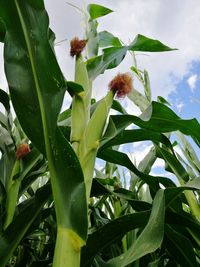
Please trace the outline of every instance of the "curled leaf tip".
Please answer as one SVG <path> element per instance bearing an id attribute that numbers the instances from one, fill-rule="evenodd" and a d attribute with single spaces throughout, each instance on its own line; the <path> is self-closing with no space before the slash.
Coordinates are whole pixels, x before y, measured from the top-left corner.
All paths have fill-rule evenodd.
<path id="1" fill-rule="evenodd" d="M 116 96 L 119 98 L 123 98 L 124 97 L 129 93 L 130 93 L 133 87 L 132 82 L 132 77 L 129 73 L 126 73 L 122 74 L 118 74 L 109 84 L 109 89 L 112 91 L 116 92 Z"/>
<path id="2" fill-rule="evenodd" d="M 85 40 L 78 40 L 80 39 L 76 37 L 72 39 L 70 43 L 70 48 L 71 46 L 70 53 L 70 54 L 72 57 L 77 56 L 77 57 L 81 55 L 82 52 L 86 45 L 87 41 Z"/>
<path id="3" fill-rule="evenodd" d="M 24 157 L 31 151 L 29 145 L 25 143 L 21 144 L 20 144 L 16 151 L 16 159 L 20 160 L 19 159 Z"/>

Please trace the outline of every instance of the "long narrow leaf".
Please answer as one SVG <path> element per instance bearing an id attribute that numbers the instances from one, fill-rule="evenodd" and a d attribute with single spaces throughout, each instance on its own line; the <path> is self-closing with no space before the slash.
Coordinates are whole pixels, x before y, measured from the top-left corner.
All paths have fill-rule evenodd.
<path id="1" fill-rule="evenodd" d="M 90 263 L 96 254 L 107 246 L 108 246 L 118 239 L 122 237 L 129 231 L 137 228 L 144 227 L 148 220 L 150 214 L 149 210 L 144 212 L 140 212 L 132 214 L 125 215 L 119 218 L 112 221 L 96 231 L 93 234 L 89 235 L 86 245 L 87 246 L 82 249 L 82 262 L 81 266 L 91 266 L 87 264 Z"/>
<path id="2" fill-rule="evenodd" d="M 106 15 L 114 11 L 112 11 L 112 10 L 106 7 L 100 5 L 94 4 L 89 4 L 87 8 L 88 11 L 91 19 L 93 20 L 99 17 L 105 16 Z"/>
<path id="3" fill-rule="evenodd" d="M 138 51 L 155 52 L 163 52 L 168 51 L 175 50 L 177 49 L 171 48 L 165 45 L 159 41 L 154 39 L 149 38 L 140 34 L 138 34 L 133 41 L 129 46 L 129 50 L 134 51 Z"/>
<path id="4" fill-rule="evenodd" d="M 45 186 L 39 189 L 36 193 L 34 197 L 28 201 L 28 204 L 25 209 L 16 216 L 13 221 L 10 225 L 2 235 L 0 235 L 0 267 L 4 267 L 8 261 L 17 246 L 22 239 L 33 222 L 36 218 L 43 207 L 51 195 L 51 189 L 49 185 L 45 185 Z"/>
<path id="5" fill-rule="evenodd" d="M 107 267 L 124 267 L 140 258 L 149 253 L 153 252 L 161 246 L 164 233 L 164 226 L 165 208 L 164 191 L 160 189 L 157 193 L 153 202 L 152 210 L 150 218 L 145 228 L 138 238 L 126 252 L 119 256 L 108 261 L 105 265 Z"/>
<path id="6" fill-rule="evenodd" d="M 186 237 L 173 229 L 172 227 L 166 226 L 166 230 L 165 228 L 166 234 L 166 245 L 171 255 L 177 263 L 181 265 L 183 267 L 195 267 L 199 266 L 195 258 L 195 255 L 192 244 Z"/>
<path id="7" fill-rule="evenodd" d="M 57 127 L 57 118 L 61 108 L 65 91 L 66 83 L 58 64 L 52 47 L 52 43 L 49 39 L 51 31 L 48 26 L 49 21 L 44 6 L 43 0 L 34 1 L 28 0 L 24 1 L 14 0 L 0 0 L 0 18 L 4 21 L 7 31 L 5 39 L 4 55 L 5 63 L 5 70 L 13 105 L 18 118 L 23 129 L 32 142 L 41 152 L 47 156 L 50 172 L 57 217 L 57 222 L 71 231 L 82 240 L 86 240 L 87 230 L 87 210 L 84 180 L 78 159 L 70 145 Z"/>
<path id="8" fill-rule="evenodd" d="M 132 115 L 116 115 L 111 117 L 114 123 L 123 124 L 129 124 L 133 123 L 142 128 L 149 129 L 161 133 L 165 133 L 180 130 L 183 134 L 191 136 L 200 147 L 200 134 L 199 136 L 200 129 L 200 125 L 196 119 L 184 120 L 178 116 L 167 106 L 157 102 L 153 102 L 143 113 L 140 117 Z"/>

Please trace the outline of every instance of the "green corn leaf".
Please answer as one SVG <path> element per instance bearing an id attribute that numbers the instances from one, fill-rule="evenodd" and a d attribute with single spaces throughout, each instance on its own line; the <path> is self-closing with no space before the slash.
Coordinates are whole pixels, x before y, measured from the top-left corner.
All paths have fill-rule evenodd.
<path id="1" fill-rule="evenodd" d="M 19 198 L 32 184 L 32 183 L 36 181 L 36 179 L 47 174 L 48 168 L 47 163 L 44 158 L 43 160 L 39 160 L 37 164 L 34 166 L 33 170 L 30 171 L 24 178 L 21 183 L 19 193 Z"/>
<path id="2" fill-rule="evenodd" d="M 129 231 L 137 228 L 144 227 L 148 220 L 150 213 L 149 211 L 143 211 L 145 212 L 140 212 L 132 214 L 125 215 L 121 217 L 110 222 L 90 235 L 89 236 L 86 245 L 86 247 L 83 247 L 82 252 L 82 260 L 81 258 L 82 263 L 81 265 L 82 267 L 91 266 L 91 265 L 92 264 L 88 265 L 97 253 L 101 250 L 113 243 L 117 239 L 122 237 Z"/>
<path id="3" fill-rule="evenodd" d="M 144 111 L 140 117 L 132 115 L 120 115 L 110 116 L 115 124 L 117 123 L 120 125 L 125 124 L 129 125 L 129 124 L 133 123 L 142 128 L 149 129 L 153 131 L 161 133 L 165 133 L 179 130 L 184 134 L 192 137 L 196 143 L 200 146 L 200 134 L 199 136 L 200 129 L 200 125 L 196 119 L 184 120 L 179 117 L 167 106 L 157 102 L 153 101 L 151 105 Z"/>
<path id="4" fill-rule="evenodd" d="M 101 142 L 101 146 L 102 146 L 111 140 L 116 136 L 122 132 L 130 123 L 125 123 L 127 122 L 119 124 L 114 123 L 114 120 L 113 122 L 112 117 L 110 117 L 109 120 L 109 122 L 104 135 Z"/>
<path id="5" fill-rule="evenodd" d="M 73 96 L 75 94 L 77 94 L 83 92 L 84 90 L 83 86 L 79 84 L 72 81 L 68 81 L 67 83 L 66 81 L 67 87 L 67 89 L 70 95 Z"/>
<path id="6" fill-rule="evenodd" d="M 197 190 L 199 189 L 199 185 L 197 184 L 192 185 L 188 184 L 184 186 L 183 186 L 167 188 L 165 191 L 166 202 L 166 206 L 170 206 L 173 202 L 180 194 L 186 190 L 191 190 L 189 191 Z"/>
<path id="7" fill-rule="evenodd" d="M 195 255 L 192 244 L 190 241 L 190 240 L 180 233 L 176 231 L 171 227 L 167 225 L 166 226 L 165 230 L 166 234 L 166 244 L 165 244 L 169 252 L 173 258 L 180 266 L 187 267 L 195 267 L 199 266 L 199 265 L 196 260 Z"/>
<path id="8" fill-rule="evenodd" d="M 166 99 L 161 96 L 158 96 L 157 99 L 158 102 L 166 105 L 171 106 L 171 105 Z"/>
<path id="9" fill-rule="evenodd" d="M 15 145 L 14 145 L 12 137 L 11 137 L 9 132 L 4 128 L 1 128 L 0 148 L 2 152 L 2 156 L 0 162 L 0 170 L 1 176 L 0 174 L 0 179 L 4 186 L 6 187 L 12 171 L 14 163 L 15 163 Z"/>
<path id="10" fill-rule="evenodd" d="M 158 267 L 160 263 L 161 259 L 160 258 L 155 260 L 154 261 L 149 263 L 148 266 L 149 267 Z"/>
<path id="11" fill-rule="evenodd" d="M 27 0 L 22 2 L 17 0 L 0 0 L 0 18 L 4 21 L 7 31 L 4 50 L 5 71 L 8 82 L 11 97 L 14 108 L 20 123 L 24 131 L 39 151 L 47 156 L 50 172 L 57 217 L 57 223 L 71 231 L 82 240 L 85 240 L 87 235 L 87 209 L 85 191 L 84 179 L 79 162 L 71 146 L 67 141 L 57 126 L 57 119 L 61 108 L 66 87 L 66 83 L 58 64 L 49 39 L 49 34 L 50 30 L 48 26 L 49 20 L 42 0 L 35 1 Z"/>
<path id="12" fill-rule="evenodd" d="M 99 47 L 99 40 L 97 31 L 98 23 L 96 20 L 89 20 L 87 26 L 86 37 L 87 41 L 88 39 L 86 49 L 87 50 L 87 54 L 88 58 L 92 58 L 96 56 L 97 56 Z"/>
<path id="13" fill-rule="evenodd" d="M 4 115 L 1 111 L 0 113 L 0 122 L 1 126 L 8 130 L 9 128 L 8 120 L 6 116 L 7 115 Z"/>
<path id="14" fill-rule="evenodd" d="M 133 90 L 128 94 L 128 98 L 143 112 L 150 104 L 150 103 L 140 92 L 135 89 Z"/>
<path id="15" fill-rule="evenodd" d="M 111 108 L 119 112 L 119 113 L 126 114 L 126 111 L 122 106 L 117 100 L 113 100 L 113 103 Z"/>
<path id="16" fill-rule="evenodd" d="M 185 182 L 189 181 L 189 176 L 186 170 L 185 169 L 175 156 L 175 155 L 164 149 L 160 147 L 156 146 L 156 148 L 161 156 L 169 166 L 171 171 L 175 174 L 181 185 L 184 185 Z M 190 207 L 191 211 L 196 218 L 197 219 L 200 221 L 200 208 L 198 202 L 194 193 L 186 191 L 185 194 L 187 201 Z"/>
<path id="17" fill-rule="evenodd" d="M 115 47 L 120 47 L 122 46 L 120 41 L 119 38 L 114 36 L 114 35 L 107 31 L 103 31 L 98 33 L 99 41 L 99 46 L 102 47 L 114 46 Z"/>
<path id="18" fill-rule="evenodd" d="M 157 193 L 153 202 L 151 214 L 148 223 L 140 235 L 127 251 L 119 256 L 108 261 L 105 265 L 105 267 L 124 267 L 142 257 L 145 255 L 153 252 L 161 246 L 163 238 L 164 232 L 165 205 L 164 195 L 164 191 L 160 189 Z"/>
<path id="19" fill-rule="evenodd" d="M 152 168 L 152 167 L 156 160 L 156 155 L 154 147 L 152 147 L 142 160 L 140 162 L 138 166 L 138 170 L 146 174 L 149 174 Z M 131 173 L 130 188 L 132 190 L 134 190 L 135 186 L 135 182 L 139 177 L 133 173 Z M 143 200 L 148 198 L 148 196 L 145 191 L 143 198 L 142 198 Z"/>
<path id="20" fill-rule="evenodd" d="M 175 155 L 171 153 L 165 149 L 161 147 L 156 146 L 156 149 L 161 157 L 162 158 L 167 162 L 169 166 L 173 173 L 174 173 L 181 184 L 184 182 L 182 181 L 187 181 L 189 180 L 189 176 L 187 172 Z"/>
<path id="21" fill-rule="evenodd" d="M 149 38 L 140 34 L 138 34 L 133 41 L 129 46 L 129 50 L 134 51 L 138 51 L 155 52 L 164 52 L 169 51 L 176 50 L 178 49 L 172 48 L 171 48 L 167 46 L 160 42 L 160 41 Z"/>
<path id="22" fill-rule="evenodd" d="M 181 140 L 182 146 L 180 146 L 181 149 L 186 158 L 192 167 L 199 173 L 200 173 L 200 162 L 196 153 L 194 149 L 190 143 L 182 133 L 178 132 L 177 135 L 180 140 Z"/>
<path id="23" fill-rule="evenodd" d="M 175 152 L 178 159 L 185 167 L 187 171 L 189 176 L 190 176 L 191 179 L 195 179 L 196 175 L 195 171 L 194 170 L 191 166 L 191 165 L 188 164 L 189 163 L 185 161 L 180 155 L 177 151 Z M 194 165 L 192 165 L 192 166 L 196 166 Z"/>
<path id="24" fill-rule="evenodd" d="M 10 112 L 10 105 L 9 100 L 10 102 L 9 96 L 4 90 L 0 89 L 0 101 L 3 105 L 8 113 Z"/>
<path id="25" fill-rule="evenodd" d="M 87 8 L 88 11 L 91 19 L 93 20 L 100 17 L 104 16 L 114 11 L 112 11 L 112 10 L 106 7 L 100 5 L 94 4 L 89 4 Z"/>
<path id="26" fill-rule="evenodd" d="M 153 147 L 151 147 L 149 151 L 140 163 L 139 162 L 138 168 L 139 170 L 147 174 L 149 174 L 153 165 L 156 160 L 156 155 L 155 148 Z"/>
<path id="27" fill-rule="evenodd" d="M 100 150 L 98 153 L 98 157 L 112 163 L 117 164 L 123 166 L 127 168 L 131 171 L 137 176 L 149 185 L 150 189 L 153 194 L 160 188 L 159 183 L 163 184 L 167 189 L 166 190 L 166 205 L 171 205 L 171 204 L 183 191 L 188 190 L 192 191 L 193 190 L 198 190 L 198 183 L 197 185 L 193 187 L 189 185 L 189 186 L 176 187 L 174 183 L 169 179 L 164 177 L 156 176 L 149 175 L 138 170 L 131 161 L 127 155 L 121 152 L 112 150 L 110 149 L 103 149 L 105 150 Z"/>
<path id="28" fill-rule="evenodd" d="M 128 50 L 133 51 L 139 51 L 160 52 L 175 50 L 164 45 L 160 42 L 156 40 L 151 39 L 141 35 L 137 35 L 137 36 L 134 40 L 131 45 L 127 46 L 120 46 L 118 45 L 103 49 L 103 51 L 102 55 L 98 56 L 92 58 L 87 61 L 87 66 L 89 78 L 93 80 L 94 79 L 100 74 L 104 73 L 106 71 L 105 70 L 114 68 L 120 64 L 126 55 L 126 54 Z M 116 39 L 111 38 L 110 34 L 109 37 L 109 43 L 113 41 L 116 42 Z M 149 83 L 146 75 L 146 81 L 145 85 L 149 87 Z"/>
<path id="29" fill-rule="evenodd" d="M 100 56 L 95 57 L 88 60 L 87 63 L 87 67 L 89 78 L 93 80 L 100 74 L 104 73 L 105 70 L 114 68 L 120 64 L 124 58 L 126 54 L 127 50 L 127 47 L 125 46 L 123 47 L 111 47 L 103 49 L 103 54 Z"/>
<path id="30" fill-rule="evenodd" d="M 6 207 L 6 219 L 4 224 L 4 228 L 8 228 L 7 227 L 11 222 L 14 215 L 15 209 L 15 207 L 18 201 L 19 191 L 20 186 L 21 182 L 28 173 L 35 165 L 41 157 L 42 155 L 35 149 L 33 149 L 25 158 L 20 161 L 16 161 L 13 168 L 11 176 L 9 179 L 6 189 L 7 190 Z"/>
<path id="31" fill-rule="evenodd" d="M 2 19 L 0 17 L 0 42 L 4 42 L 5 35 L 6 33 L 5 25 Z"/>
<path id="32" fill-rule="evenodd" d="M 168 182 L 168 179 L 163 177 L 156 177 L 149 175 L 143 173 L 138 170 L 131 161 L 127 155 L 121 152 L 110 149 L 103 149 L 105 150 L 100 150 L 97 155 L 100 158 L 105 160 L 106 161 L 123 166 L 127 168 L 134 173 L 149 185 L 155 193 L 160 187 L 159 188 L 159 183 L 163 183 Z M 173 184 L 172 181 L 171 184 Z"/>
<path id="33" fill-rule="evenodd" d="M 144 83 L 145 95 L 148 101 L 151 102 L 151 92 L 150 81 L 148 73 L 145 69 L 144 72 Z"/>
<path id="34" fill-rule="evenodd" d="M 0 207 L 2 204 L 3 200 L 5 200 L 6 196 L 6 191 L 4 186 L 2 182 L 1 181 L 0 179 Z M 2 226 L 3 220 L 0 224 L 0 229 L 2 229 Z M 0 217 L 2 217 L 1 215 Z"/>
<path id="35" fill-rule="evenodd" d="M 192 187 L 198 189 L 196 190 L 200 190 L 200 177 L 197 177 L 192 180 L 188 181 L 185 185 L 187 187 Z"/>
<path id="36" fill-rule="evenodd" d="M 200 229 L 200 224 L 196 221 L 193 219 L 192 215 L 187 212 L 182 211 L 178 213 L 170 210 L 168 209 L 166 209 L 166 223 L 170 225 L 177 226 L 179 226 L 183 229 L 187 229 L 185 228 L 192 230 L 197 232 L 195 233 L 199 233 Z M 167 202 L 167 195 L 165 191 L 165 198 Z M 199 236 L 198 234 L 197 236 Z"/>
<path id="37" fill-rule="evenodd" d="M 140 81 L 143 83 L 143 75 L 142 77 L 143 71 L 134 66 L 130 66 L 132 67 L 130 69 L 132 70 L 139 80 Z"/>
<path id="38" fill-rule="evenodd" d="M 142 141 L 148 141 L 150 140 L 154 142 L 160 142 L 167 145 L 169 147 L 171 147 L 171 145 L 168 139 L 163 135 L 159 133 L 154 132 L 150 130 L 142 129 L 129 130 L 125 130 L 118 132 L 117 131 L 116 127 L 115 129 L 115 133 L 110 132 L 110 136 L 106 135 L 105 135 L 103 140 L 102 141 L 101 147 L 102 149 L 116 145 L 124 144 L 129 143 L 137 142 Z M 109 133 L 108 131 L 107 134 Z"/>
<path id="39" fill-rule="evenodd" d="M 45 185 L 37 191 L 34 197 L 28 200 L 26 207 L 15 217 L 13 221 L 7 229 L 0 236 L 0 267 L 5 267 L 9 259 L 19 243 L 22 239 L 31 225 L 34 221 L 45 204 L 51 195 L 51 190 L 50 185 Z"/>

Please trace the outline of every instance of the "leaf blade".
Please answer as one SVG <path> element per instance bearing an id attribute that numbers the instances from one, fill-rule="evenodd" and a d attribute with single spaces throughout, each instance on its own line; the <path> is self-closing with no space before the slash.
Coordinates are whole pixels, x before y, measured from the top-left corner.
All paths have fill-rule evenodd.
<path id="1" fill-rule="evenodd" d="M 134 51 L 152 52 L 164 52 L 169 51 L 176 50 L 178 49 L 172 48 L 171 48 L 165 45 L 158 40 L 152 39 L 140 34 L 138 34 L 133 41 L 129 46 L 129 50 Z"/>
<path id="2" fill-rule="evenodd" d="M 160 247 L 163 238 L 164 232 L 164 227 L 165 207 L 164 194 L 164 190 L 159 190 L 156 195 L 154 200 L 150 217 L 148 223 L 138 238 L 126 252 L 119 256 L 108 261 L 105 266 L 108 267 L 124 267 L 140 258 L 149 253 L 153 252 Z"/>
<path id="3" fill-rule="evenodd" d="M 26 134 L 40 152 L 47 156 L 51 177 L 51 181 L 54 199 L 56 206 L 57 222 L 63 226 L 73 231 L 84 241 L 87 235 L 87 208 L 85 192 L 84 179 L 80 164 L 72 148 L 58 128 L 57 123 L 58 115 L 61 108 L 66 87 L 66 83 L 62 73 L 59 67 L 52 47 L 52 43 L 49 39 L 49 20 L 42 0 L 35 2 L 28 0 L 24 2 L 11 0 L 7 1 L 1 0 L 1 4 L 2 8 L 0 13 L 7 27 L 4 52 L 5 58 L 5 69 L 14 108 L 21 125 Z M 75 207 L 77 208 L 77 213 L 72 212 Z M 80 197 L 82 201 L 78 203 Z M 76 201 L 72 203 L 75 198 Z"/>
<path id="4" fill-rule="evenodd" d="M 114 11 L 110 9 L 101 5 L 95 4 L 89 4 L 87 8 L 88 11 L 91 19 L 93 20 L 106 15 Z"/>

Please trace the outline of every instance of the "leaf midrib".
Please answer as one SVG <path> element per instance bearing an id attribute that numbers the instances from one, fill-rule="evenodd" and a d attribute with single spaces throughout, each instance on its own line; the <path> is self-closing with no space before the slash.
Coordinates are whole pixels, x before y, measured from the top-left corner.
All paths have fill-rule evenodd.
<path id="1" fill-rule="evenodd" d="M 42 95 L 40 89 L 37 72 L 35 66 L 34 59 L 31 47 L 31 44 L 28 35 L 28 31 L 25 23 L 19 6 L 17 2 L 17 0 L 15 0 L 15 2 L 20 21 L 24 35 L 25 41 L 30 58 L 31 70 L 32 70 L 33 78 L 35 82 L 35 84 L 39 106 L 40 111 L 41 115 L 42 125 L 44 138 L 46 154 L 48 162 L 49 169 L 51 173 L 51 180 L 54 198 L 55 205 L 56 209 L 56 212 L 58 216 L 57 219 L 58 223 L 62 222 L 63 220 L 62 216 L 60 214 L 58 205 L 59 207 L 60 205 L 59 198 L 55 197 L 58 195 L 59 197 L 58 188 L 59 190 L 56 180 L 57 180 L 57 176 L 51 148 L 50 143 L 49 137 L 49 133 L 47 123 Z"/>
<path id="2" fill-rule="evenodd" d="M 17 2 L 17 0 L 15 0 L 15 2 L 17 10 L 24 35 L 25 41 L 29 55 L 31 67 L 32 72 L 35 83 L 36 90 L 37 94 L 38 101 L 39 103 L 39 107 L 41 115 L 43 131 L 45 143 L 45 147 L 47 151 L 49 146 L 48 131 L 48 130 L 45 113 L 44 108 L 44 104 L 42 99 L 42 95 L 40 89 L 39 83 L 34 61 L 33 55 L 30 42 L 28 35 L 28 31 L 25 23 L 19 6 Z M 48 154 L 48 151 L 45 152 Z"/>

